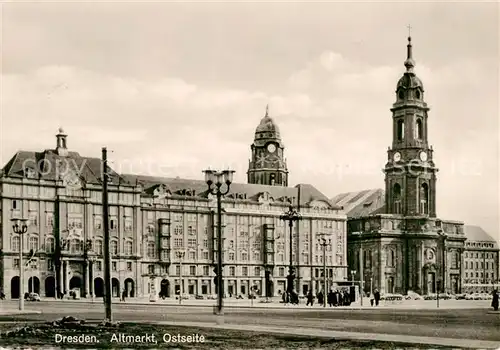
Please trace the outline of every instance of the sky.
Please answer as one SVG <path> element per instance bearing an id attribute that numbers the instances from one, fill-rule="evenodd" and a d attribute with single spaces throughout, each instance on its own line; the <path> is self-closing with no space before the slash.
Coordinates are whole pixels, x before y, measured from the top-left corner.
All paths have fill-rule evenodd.
<path id="1" fill-rule="evenodd" d="M 429 105 L 429 140 L 434 149 L 434 160 L 438 167 L 437 210 L 439 217 L 482 226 L 494 237 L 499 238 L 499 48 L 498 3 L 397 2 L 148 2 L 5 2 L 1 8 L 2 49 L 0 137 L 0 163 L 4 164 L 19 150 L 40 150 L 54 148 L 57 129 L 62 126 L 68 135 L 68 148 L 85 156 L 100 157 L 101 147 L 108 147 L 113 168 L 119 172 L 201 179 L 203 168 L 236 169 L 235 181 L 246 182 L 246 172 L 255 130 L 269 103 L 269 114 L 280 127 L 288 164 L 290 185 L 309 182 L 330 198 L 340 193 L 384 186 L 383 169 L 392 137 L 391 107 L 395 100 L 396 83 L 404 72 L 408 31 L 410 24 L 416 75 L 423 81 L 426 101 Z"/>

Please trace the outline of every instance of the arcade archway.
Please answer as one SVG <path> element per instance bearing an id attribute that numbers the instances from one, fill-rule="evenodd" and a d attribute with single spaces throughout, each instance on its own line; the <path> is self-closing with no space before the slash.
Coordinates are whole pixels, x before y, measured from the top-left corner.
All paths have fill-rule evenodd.
<path id="1" fill-rule="evenodd" d="M 55 278 L 52 276 L 48 276 L 45 280 L 45 296 L 48 297 L 55 297 Z"/>
<path id="2" fill-rule="evenodd" d="M 124 281 L 125 287 L 124 287 L 125 289 L 126 297 L 133 297 L 135 296 L 135 292 L 134 283 L 133 279 L 129 278 L 128 278 Z"/>
<path id="3" fill-rule="evenodd" d="M 40 292 L 40 280 L 35 276 L 28 278 L 28 292 L 31 293 L 35 293 L 39 294 Z"/>
<path id="4" fill-rule="evenodd" d="M 19 298 L 19 276 L 14 276 L 11 280 L 11 297 L 12 299 L 16 299 Z"/>
<path id="5" fill-rule="evenodd" d="M 94 279 L 94 293 L 95 297 L 103 297 L 104 295 L 104 282 L 102 278 L 98 277 Z"/>

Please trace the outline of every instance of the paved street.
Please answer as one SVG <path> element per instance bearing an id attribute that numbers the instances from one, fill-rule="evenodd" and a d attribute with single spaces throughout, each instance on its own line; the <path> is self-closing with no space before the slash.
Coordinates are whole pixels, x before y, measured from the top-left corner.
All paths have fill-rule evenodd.
<path id="1" fill-rule="evenodd" d="M 225 323 L 234 325 L 291 326 L 312 329 L 337 331 L 388 334 L 481 340 L 500 341 L 500 314 L 491 312 L 486 306 L 481 309 L 461 309 L 417 310 L 392 308 L 342 309 L 329 308 L 325 310 L 321 308 L 308 309 L 283 307 L 279 308 L 225 308 Z M 153 304 L 140 305 L 127 303 L 116 303 L 113 308 L 115 321 L 145 321 L 190 322 L 210 323 L 215 321 L 211 306 L 185 306 Z M 20 320 L 52 320 L 67 315 L 71 315 L 89 320 L 102 320 L 104 316 L 104 307 L 99 301 L 94 303 L 63 301 L 44 301 L 26 304 L 26 309 L 41 311 L 38 315 L 12 316 Z M 16 301 L 2 301 L 3 309 L 15 309 Z M 0 317 L 0 321 L 13 318 L 11 317 Z"/>

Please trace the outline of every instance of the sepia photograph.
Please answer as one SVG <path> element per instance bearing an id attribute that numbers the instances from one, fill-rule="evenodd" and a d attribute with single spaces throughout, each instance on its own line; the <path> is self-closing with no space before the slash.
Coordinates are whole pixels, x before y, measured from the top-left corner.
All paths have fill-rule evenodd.
<path id="1" fill-rule="evenodd" d="M 252 1 L 0 0 L 0 349 L 500 349 L 500 143 L 500 34 L 498 1 Z"/>

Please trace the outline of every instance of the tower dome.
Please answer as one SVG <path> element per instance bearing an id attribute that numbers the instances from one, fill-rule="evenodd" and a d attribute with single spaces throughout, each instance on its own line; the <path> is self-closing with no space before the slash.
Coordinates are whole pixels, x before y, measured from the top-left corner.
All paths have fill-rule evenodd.
<path id="1" fill-rule="evenodd" d="M 396 91 L 400 90 L 401 88 L 407 90 L 413 89 L 417 89 L 417 88 L 423 92 L 424 90 L 422 81 L 418 78 L 414 72 L 415 62 L 412 56 L 412 48 L 411 37 L 408 37 L 407 54 L 407 58 L 404 63 L 405 67 L 406 67 L 406 71 L 403 75 L 398 81 Z"/>
<path id="2" fill-rule="evenodd" d="M 274 121 L 269 115 L 268 106 L 267 106 L 265 115 L 261 120 L 255 131 L 255 140 L 262 139 L 280 139 L 280 132 L 279 128 Z"/>

